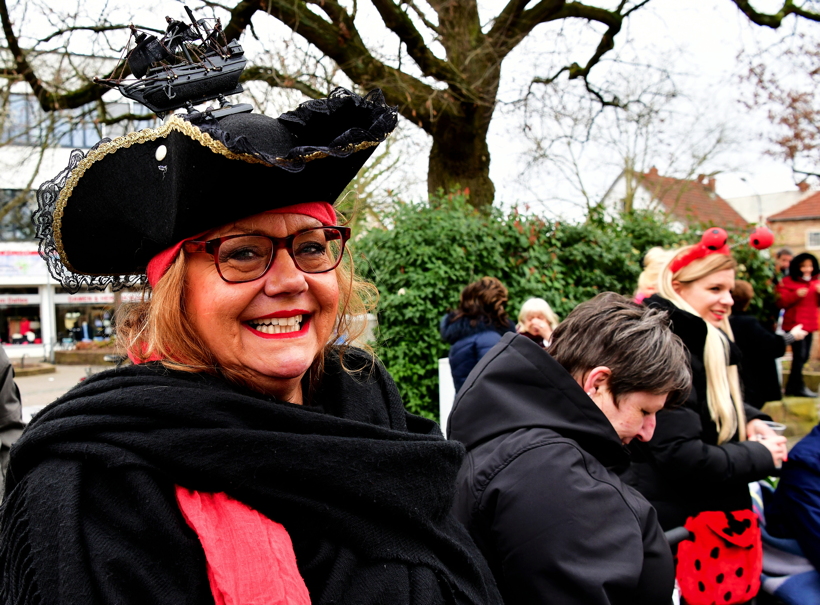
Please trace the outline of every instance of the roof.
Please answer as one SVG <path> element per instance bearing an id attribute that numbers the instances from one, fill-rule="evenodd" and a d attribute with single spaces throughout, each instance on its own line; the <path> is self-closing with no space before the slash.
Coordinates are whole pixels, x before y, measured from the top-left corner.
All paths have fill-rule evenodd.
<path id="1" fill-rule="evenodd" d="M 820 192 L 817 192 L 780 212 L 768 217 L 768 221 L 790 221 L 812 219 L 820 219 Z"/>
<path id="2" fill-rule="evenodd" d="M 747 222 L 728 202 L 715 193 L 715 178 L 706 179 L 702 174 L 695 180 L 677 179 L 659 175 L 657 169 L 653 167 L 648 173 L 638 173 L 639 184 L 645 189 L 662 205 L 664 210 L 681 221 L 687 223 L 708 223 L 723 227 L 745 227 Z"/>

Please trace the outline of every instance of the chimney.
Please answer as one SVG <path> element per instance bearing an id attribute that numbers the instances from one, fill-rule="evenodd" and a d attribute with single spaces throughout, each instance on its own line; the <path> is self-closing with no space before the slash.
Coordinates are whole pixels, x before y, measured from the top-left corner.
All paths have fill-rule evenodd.
<path id="1" fill-rule="evenodd" d="M 808 182 L 804 180 L 797 184 L 798 189 L 801 193 L 805 193 L 809 190 L 810 186 Z"/>
<path id="2" fill-rule="evenodd" d="M 706 178 L 704 174 L 698 174 L 696 178 L 697 183 L 702 184 L 703 184 L 705 178 Z"/>
<path id="3" fill-rule="evenodd" d="M 654 166 L 652 166 L 648 174 L 651 176 L 658 176 L 658 171 L 656 167 Z"/>
<path id="4" fill-rule="evenodd" d="M 711 192 L 715 192 L 716 184 L 716 180 L 714 177 L 710 177 L 705 185 L 707 189 L 711 191 Z"/>

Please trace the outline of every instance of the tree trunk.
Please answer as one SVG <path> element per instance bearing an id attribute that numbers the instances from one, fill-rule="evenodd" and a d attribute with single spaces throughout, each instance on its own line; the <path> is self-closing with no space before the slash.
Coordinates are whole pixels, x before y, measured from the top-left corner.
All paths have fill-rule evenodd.
<path id="1" fill-rule="evenodd" d="M 489 116 L 483 119 L 478 119 L 474 116 L 443 116 L 437 121 L 433 134 L 433 143 L 429 158 L 428 191 L 433 196 L 440 188 L 445 193 L 458 189 L 462 190 L 469 189 L 469 203 L 476 208 L 491 206 L 493 202 L 495 189 L 489 175 L 490 155 L 486 137 L 489 124 Z"/>

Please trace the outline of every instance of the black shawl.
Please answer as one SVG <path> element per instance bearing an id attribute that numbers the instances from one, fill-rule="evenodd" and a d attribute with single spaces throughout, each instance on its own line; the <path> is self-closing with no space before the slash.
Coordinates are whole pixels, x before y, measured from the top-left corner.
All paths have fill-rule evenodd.
<path id="1" fill-rule="evenodd" d="M 209 376 L 168 371 L 157 364 L 116 369 L 92 377 L 37 415 L 12 452 L 6 497 L 1 514 L 0 599 L 4 603 L 197 603 L 212 603 L 202 549 L 181 516 L 174 498 L 174 484 L 198 491 L 226 493 L 284 525 L 293 540 L 298 565 L 314 603 L 398 604 L 459 603 L 501 603 L 487 566 L 461 526 L 449 514 L 454 492 L 454 481 L 463 456 L 462 445 L 444 440 L 434 422 L 407 414 L 392 380 L 380 366 L 354 377 L 342 371 L 337 358 L 329 358 L 315 399 L 322 409 L 275 401 Z"/>

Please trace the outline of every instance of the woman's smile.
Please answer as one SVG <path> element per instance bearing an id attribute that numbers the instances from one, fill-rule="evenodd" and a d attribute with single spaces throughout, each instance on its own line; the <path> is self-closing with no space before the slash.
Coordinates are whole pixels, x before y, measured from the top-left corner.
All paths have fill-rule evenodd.
<path id="1" fill-rule="evenodd" d="M 298 311 L 286 311 L 273 313 L 267 316 L 245 322 L 244 325 L 250 330 L 258 336 L 265 338 L 293 338 L 305 335 L 308 331 L 310 323 L 310 316 L 308 312 L 300 310 Z"/>
<path id="2" fill-rule="evenodd" d="M 258 389 L 294 403 L 301 403 L 301 380 L 324 348 L 331 340 L 338 310 L 339 288 L 335 271 L 312 274 L 301 272 L 285 248 L 276 252 L 268 272 L 254 280 L 240 283 L 228 283 L 222 279 L 216 269 L 212 255 L 205 253 L 190 254 L 187 272 L 186 309 L 200 337 L 223 367 L 240 368 L 252 374 Z M 250 233 L 282 238 L 306 228 L 320 226 L 318 219 L 298 214 L 271 214 L 267 213 L 241 220 L 208 233 L 206 237 L 225 237 L 239 233 Z"/>

